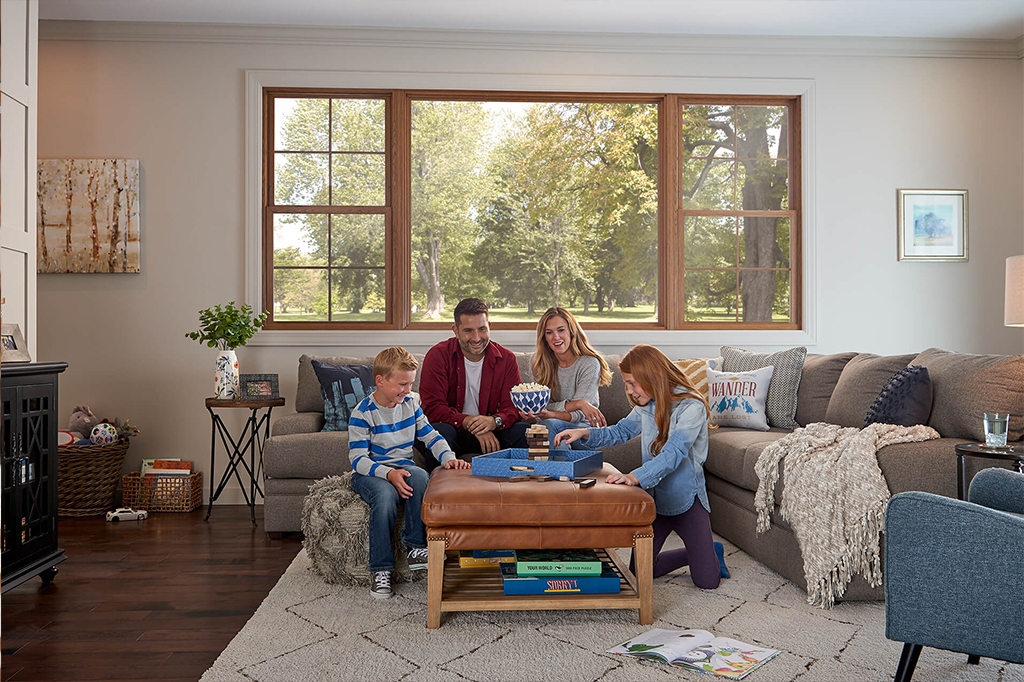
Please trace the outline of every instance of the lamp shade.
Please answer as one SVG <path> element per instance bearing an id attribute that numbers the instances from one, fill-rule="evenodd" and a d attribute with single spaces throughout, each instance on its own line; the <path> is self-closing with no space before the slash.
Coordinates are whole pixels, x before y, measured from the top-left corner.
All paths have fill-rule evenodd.
<path id="1" fill-rule="evenodd" d="M 1010 257 L 1006 259 L 1006 271 L 1004 309 L 1004 326 L 1024 327 L 1024 255 Z"/>

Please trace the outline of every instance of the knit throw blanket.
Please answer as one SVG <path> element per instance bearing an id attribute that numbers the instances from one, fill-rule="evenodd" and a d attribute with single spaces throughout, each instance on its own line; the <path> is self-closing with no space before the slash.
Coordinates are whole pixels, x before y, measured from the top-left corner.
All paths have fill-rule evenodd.
<path id="1" fill-rule="evenodd" d="M 854 574 L 861 573 L 873 587 L 881 585 L 880 533 L 883 529 L 885 506 L 891 494 L 877 462 L 876 452 L 886 445 L 940 438 L 935 430 L 926 426 L 907 427 L 875 423 L 862 429 L 845 427 L 824 423 L 814 423 L 793 432 L 765 448 L 754 467 L 760 481 L 755 497 L 758 533 L 770 529 L 770 515 L 774 502 L 780 462 L 785 458 L 785 481 L 780 508 L 781 515 L 791 526 L 801 548 L 809 603 L 827 609 L 843 594 Z"/>

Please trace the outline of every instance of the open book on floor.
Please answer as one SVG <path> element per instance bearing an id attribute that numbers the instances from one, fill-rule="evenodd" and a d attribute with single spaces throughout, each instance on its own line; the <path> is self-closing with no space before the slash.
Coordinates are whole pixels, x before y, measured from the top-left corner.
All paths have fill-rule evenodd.
<path id="1" fill-rule="evenodd" d="M 778 654 L 778 650 L 755 646 L 726 637 L 717 637 L 710 632 L 698 629 L 682 630 L 652 629 L 606 651 L 610 653 L 624 654 L 734 679 L 741 679 L 758 667 Z"/>

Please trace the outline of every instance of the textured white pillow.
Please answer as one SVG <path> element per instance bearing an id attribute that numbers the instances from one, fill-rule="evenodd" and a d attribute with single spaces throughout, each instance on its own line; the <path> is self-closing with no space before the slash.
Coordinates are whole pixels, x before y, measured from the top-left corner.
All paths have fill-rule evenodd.
<path id="1" fill-rule="evenodd" d="M 749 429 L 763 431 L 769 430 L 765 406 L 770 381 L 774 370 L 773 365 L 756 370 L 737 372 L 723 372 L 708 368 L 707 373 L 709 394 L 710 422 L 719 426 Z"/>

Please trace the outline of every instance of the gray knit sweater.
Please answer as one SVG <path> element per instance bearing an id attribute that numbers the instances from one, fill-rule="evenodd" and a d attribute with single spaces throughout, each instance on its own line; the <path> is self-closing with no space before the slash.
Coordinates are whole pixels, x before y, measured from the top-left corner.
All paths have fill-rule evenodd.
<path id="1" fill-rule="evenodd" d="M 572 365 L 566 368 L 558 367 L 558 387 L 552 389 L 552 400 L 546 408 L 550 411 L 568 412 L 565 407 L 566 401 L 584 400 L 599 408 L 599 397 L 598 384 L 600 376 L 600 363 L 597 358 L 587 355 L 582 355 Z M 584 425 L 588 425 L 588 420 L 581 410 L 572 410 L 570 421 Z"/>

